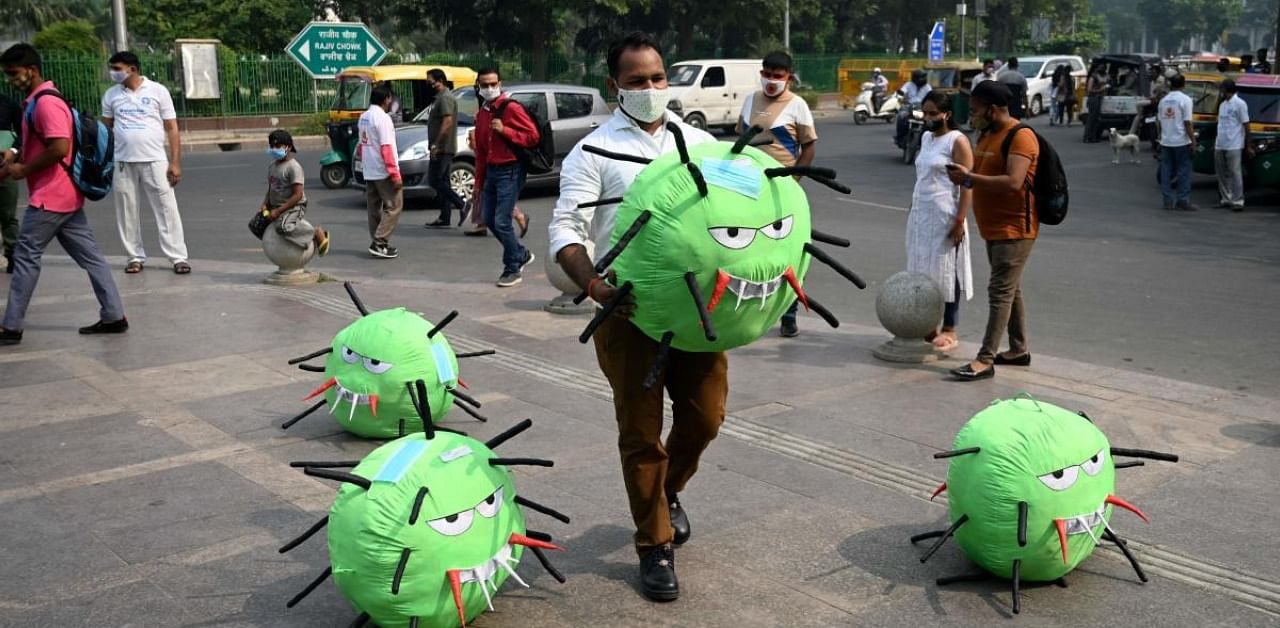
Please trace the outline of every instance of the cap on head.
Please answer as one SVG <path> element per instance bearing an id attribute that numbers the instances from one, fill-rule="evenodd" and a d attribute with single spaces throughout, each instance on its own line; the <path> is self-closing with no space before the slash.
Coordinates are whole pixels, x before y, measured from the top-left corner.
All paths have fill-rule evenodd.
<path id="1" fill-rule="evenodd" d="M 1012 95 L 1008 87 L 1004 84 L 997 81 L 983 81 L 973 88 L 970 96 L 971 100 L 976 100 L 990 106 L 1003 107 L 1007 108 L 1012 99 Z"/>

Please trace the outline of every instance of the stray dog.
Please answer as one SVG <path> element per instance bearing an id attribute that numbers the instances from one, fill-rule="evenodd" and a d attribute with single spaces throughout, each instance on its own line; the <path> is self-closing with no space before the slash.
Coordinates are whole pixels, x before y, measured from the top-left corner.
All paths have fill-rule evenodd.
<path id="1" fill-rule="evenodd" d="M 1130 156 L 1129 163 L 1136 164 L 1142 163 L 1138 158 L 1139 142 L 1139 137 L 1135 134 L 1129 133 L 1127 134 L 1118 132 L 1114 127 L 1109 130 L 1109 138 L 1110 144 L 1113 150 L 1114 157 L 1112 163 L 1119 164 L 1121 151 L 1128 151 Z"/>

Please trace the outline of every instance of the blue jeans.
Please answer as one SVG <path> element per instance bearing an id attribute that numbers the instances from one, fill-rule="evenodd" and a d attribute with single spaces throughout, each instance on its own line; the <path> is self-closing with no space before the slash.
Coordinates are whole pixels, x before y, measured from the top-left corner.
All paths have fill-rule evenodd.
<path id="1" fill-rule="evenodd" d="M 1181 204 L 1188 204 L 1191 185 L 1192 161 L 1193 154 L 1191 145 L 1173 147 L 1161 146 L 1160 178 L 1164 205 Z"/>
<path id="2" fill-rule="evenodd" d="M 955 282 L 955 287 L 954 292 L 955 296 L 955 300 L 946 302 L 944 306 L 944 313 L 942 325 L 943 329 L 954 330 L 958 323 L 960 305 L 961 287 L 958 277 Z"/>
<path id="3" fill-rule="evenodd" d="M 518 273 L 528 253 L 515 234 L 513 223 L 513 212 L 517 198 L 525 182 L 525 169 L 519 162 L 509 164 L 489 165 L 486 170 L 483 194 L 483 221 L 493 232 L 503 247 L 503 274 Z"/>
<path id="4" fill-rule="evenodd" d="M 783 315 L 781 320 L 795 322 L 798 314 L 799 300 L 795 300 Z"/>
<path id="5" fill-rule="evenodd" d="M 98 246 L 83 210 L 67 213 L 52 212 L 28 206 L 23 219 L 18 242 L 14 252 L 14 272 L 11 280 L 6 311 L 1 326 L 8 330 L 22 330 L 26 311 L 40 275 L 42 254 L 55 237 L 67 253 L 88 275 L 100 306 L 100 320 L 110 322 L 125 318 L 124 309 L 109 267 Z"/>

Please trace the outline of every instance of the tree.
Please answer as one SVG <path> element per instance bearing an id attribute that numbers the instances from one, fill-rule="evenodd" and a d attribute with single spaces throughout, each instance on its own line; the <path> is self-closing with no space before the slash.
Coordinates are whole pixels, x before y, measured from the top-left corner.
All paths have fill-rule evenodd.
<path id="1" fill-rule="evenodd" d="M 1137 0 L 1137 10 L 1148 19 L 1149 31 L 1157 37 L 1166 51 L 1176 52 L 1178 47 L 1192 36 L 1201 36 L 1215 42 L 1226 29 L 1236 24 L 1244 9 L 1243 0 Z"/>
<path id="2" fill-rule="evenodd" d="M 249 52 L 281 52 L 296 32 L 312 19 L 312 4 L 306 0 L 211 0 L 207 2 L 191 2 L 187 0 L 137 0 L 130 3 L 129 30 L 133 37 L 143 42 L 153 49 L 169 49 L 176 38 L 216 38 L 232 49 Z"/>
<path id="3" fill-rule="evenodd" d="M 92 24 L 83 20 L 66 20 L 53 23 L 39 31 L 30 42 L 38 49 L 42 51 L 62 51 L 94 54 L 103 52 L 103 43 L 96 33 Z"/>

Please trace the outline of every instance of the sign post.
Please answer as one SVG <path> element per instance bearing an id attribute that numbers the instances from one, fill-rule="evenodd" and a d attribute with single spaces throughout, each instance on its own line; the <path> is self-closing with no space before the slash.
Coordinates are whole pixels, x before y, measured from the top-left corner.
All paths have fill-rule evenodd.
<path id="1" fill-rule="evenodd" d="M 943 60 L 945 49 L 945 21 L 937 21 L 934 26 L 931 32 L 929 42 L 929 62 L 939 62 Z"/>
<path id="2" fill-rule="evenodd" d="M 298 33 L 285 50 L 314 79 L 331 79 L 347 67 L 376 65 L 384 59 L 388 50 L 364 24 L 356 22 L 311 22 Z"/>

